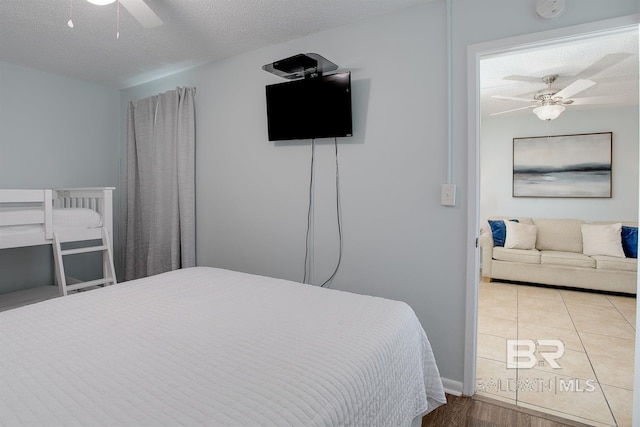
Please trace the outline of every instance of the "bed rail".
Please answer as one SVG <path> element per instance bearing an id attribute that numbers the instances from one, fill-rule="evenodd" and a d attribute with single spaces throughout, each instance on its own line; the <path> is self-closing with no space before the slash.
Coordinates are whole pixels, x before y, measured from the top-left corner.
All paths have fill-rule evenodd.
<path id="1" fill-rule="evenodd" d="M 13 215 L 9 212 L 4 212 L 0 226 L 25 225 L 43 225 L 43 232 L 26 235 L 3 235 L 0 239 L 0 249 L 7 248 L 48 244 L 52 244 L 53 234 L 53 208 L 86 208 L 94 210 L 103 216 L 103 224 L 109 235 L 110 244 L 113 245 L 113 208 L 112 193 L 115 187 L 102 187 L 88 188 L 31 189 L 0 189 L 0 207 L 31 206 L 35 205 L 41 210 L 28 221 L 18 215 Z"/>
<path id="2" fill-rule="evenodd" d="M 54 190 L 54 207 L 59 208 L 86 208 L 94 210 L 101 214 L 103 219 L 103 226 L 107 229 L 112 247 L 113 247 L 113 201 L 112 194 L 115 187 L 100 187 L 96 188 L 63 188 Z"/>
<path id="3" fill-rule="evenodd" d="M 53 236 L 52 203 L 50 202 L 52 198 L 52 190 L 48 189 L 0 189 L 0 206 L 11 206 L 30 204 L 37 204 L 41 208 L 40 212 L 31 219 L 27 220 L 21 215 L 9 211 L 4 214 L 0 226 L 27 225 L 34 224 L 43 225 L 44 233 L 44 239 L 51 240 Z M 11 236 L 3 236 L 3 242 L 0 242 L 0 248 L 5 248 L 12 247 L 16 245 L 21 246 L 36 244 L 41 238 L 37 237 L 23 236 L 18 236 L 16 240 Z"/>

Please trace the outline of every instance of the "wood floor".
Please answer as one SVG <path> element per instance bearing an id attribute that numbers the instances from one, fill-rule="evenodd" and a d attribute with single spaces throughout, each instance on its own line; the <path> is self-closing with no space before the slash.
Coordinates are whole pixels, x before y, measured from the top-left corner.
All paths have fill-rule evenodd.
<path id="1" fill-rule="evenodd" d="M 482 399 L 447 395 L 447 404 L 441 406 L 423 418 L 421 427 L 567 427 L 586 426 L 577 422 L 556 420 L 555 417 L 522 409 L 512 405 Z"/>
<path id="2" fill-rule="evenodd" d="M 0 294 L 0 311 L 2 311 L 38 302 L 57 297 L 60 295 L 59 292 L 58 287 L 49 285 L 50 286 L 41 286 L 22 290 L 8 293 Z"/>

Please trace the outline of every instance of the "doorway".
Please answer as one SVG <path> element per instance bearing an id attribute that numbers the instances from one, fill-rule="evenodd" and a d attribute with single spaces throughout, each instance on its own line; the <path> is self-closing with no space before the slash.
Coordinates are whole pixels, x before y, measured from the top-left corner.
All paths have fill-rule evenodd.
<path id="1" fill-rule="evenodd" d="M 465 394 L 474 394 L 478 385 L 476 373 L 486 372 L 486 366 L 491 360 L 505 356 L 505 345 L 506 337 L 500 337 L 498 333 L 489 338 L 485 335 L 478 339 L 478 333 L 483 334 L 487 330 L 486 315 L 478 321 L 478 302 L 484 294 L 492 294 L 497 298 L 492 304 L 501 300 L 508 304 L 514 304 L 512 312 L 502 317 L 513 316 L 510 323 L 503 325 L 507 334 L 511 333 L 515 339 L 520 338 L 518 333 L 525 330 L 518 325 L 518 307 L 526 308 L 531 316 L 532 306 L 543 297 L 549 298 L 540 306 L 547 309 L 554 304 L 559 309 L 567 310 L 568 322 L 575 323 L 568 308 L 571 304 L 571 298 L 576 298 L 576 293 L 569 290 L 563 290 L 528 287 L 508 283 L 496 284 L 490 287 L 486 282 L 478 284 L 479 258 L 477 251 L 471 249 L 468 266 L 473 267 L 468 276 L 467 313 L 473 313 L 472 319 L 467 324 L 467 339 L 468 347 L 465 356 Z M 610 389 L 609 399 L 604 393 L 605 388 L 611 388 L 610 384 L 600 384 L 595 370 L 597 363 L 591 362 L 603 357 L 598 354 L 587 355 L 585 342 L 589 332 L 575 330 L 570 336 L 563 332 L 557 338 L 571 345 L 566 354 L 571 354 L 571 358 L 565 357 L 566 365 L 579 359 L 586 360 L 592 369 L 592 378 L 580 378 L 590 376 L 585 371 L 570 378 L 593 381 L 581 384 L 574 382 L 572 388 L 591 392 L 575 400 L 590 408 L 591 414 L 581 415 L 575 411 L 564 412 L 552 407 L 549 412 L 556 415 L 574 419 L 596 425 L 623 425 L 631 420 L 631 408 L 616 408 L 618 414 L 614 416 L 614 406 L 620 406 L 615 401 L 614 392 L 621 390 L 627 400 L 632 393 L 625 387 L 629 387 L 629 374 L 623 387 L 619 383 L 617 388 Z M 470 82 L 480 80 L 483 60 L 504 56 L 514 55 L 524 51 L 538 51 L 555 48 L 558 44 L 584 43 L 587 39 L 596 36 L 606 36 L 615 33 L 634 31 L 637 40 L 637 23 L 633 23 L 633 18 L 613 20 L 543 33 L 515 40 L 504 40 L 475 46 L 470 50 L 469 61 Z M 489 227 L 486 223 L 487 212 L 486 205 L 493 204 L 493 208 L 499 211 L 494 214 L 512 215 L 520 212 L 515 212 L 514 205 L 501 200 L 486 203 L 482 196 L 484 194 L 480 177 L 483 170 L 482 157 L 484 132 L 487 126 L 481 126 L 484 120 L 476 106 L 470 103 L 469 118 L 469 135 L 470 171 L 470 188 L 476 190 L 475 199 L 470 201 L 469 218 L 469 229 L 470 239 L 477 237 L 477 230 Z M 517 371 L 502 373 L 503 384 L 499 384 L 500 375 L 493 375 L 494 382 L 481 384 L 484 387 L 490 386 L 497 390 L 502 389 L 502 399 L 508 401 L 513 400 L 518 404 L 517 389 L 524 384 L 528 387 L 544 387 L 540 379 L 553 380 L 558 386 L 558 375 L 543 369 L 532 376 L 521 372 L 520 378 Z M 502 171 L 502 182 L 505 187 L 511 187 L 511 137 L 535 136 L 546 129 L 531 129 L 532 134 L 513 134 L 508 140 L 508 146 L 501 151 L 504 156 L 499 164 L 507 164 L 508 171 Z M 530 217 L 553 217 L 554 213 L 549 210 L 549 203 L 545 204 L 543 199 L 529 199 L 526 203 L 519 205 L 527 207 L 522 212 L 530 213 Z M 595 303 L 595 296 L 589 295 L 593 304 L 608 304 L 621 314 L 630 307 L 628 301 L 600 295 L 605 299 Z M 523 399 L 523 403 L 528 403 L 532 409 L 544 408 L 543 399 L 536 395 L 530 393 L 528 399 Z M 547 125 L 548 123 L 535 123 L 539 120 L 529 111 L 523 111 L 526 115 L 514 117 L 511 121 L 515 123 L 530 121 L 539 125 Z M 556 203 L 555 208 L 560 210 L 554 216 L 581 218 L 586 214 L 569 214 L 570 210 L 567 206 L 561 207 Z M 479 99 L 479 86 L 470 84 L 469 99 Z M 617 218 L 637 221 L 637 185 L 636 188 L 634 218 Z M 554 133 L 567 134 L 565 130 L 557 130 L 563 126 L 556 126 L 545 135 Z M 637 147 L 638 117 L 636 109 L 635 118 L 635 129 L 636 141 L 632 141 Z M 593 419 L 593 409 L 599 405 L 602 407 L 597 419 Z M 476 345 L 482 345 L 488 338 L 490 342 L 486 349 L 476 350 Z M 633 159 L 636 178 L 638 164 L 637 151 Z M 587 203 L 583 201 L 578 204 L 575 212 L 580 212 L 581 203 L 583 212 Z M 609 219 L 614 219 L 616 212 L 612 210 L 609 202 Z M 637 321 L 629 314 L 629 325 L 637 326 Z M 601 396 L 597 405 L 588 399 L 595 400 L 596 390 Z M 554 325 L 546 325 L 550 333 L 554 332 Z M 504 368 L 505 364 L 496 361 L 495 365 Z M 476 356 L 487 356 L 481 363 Z M 550 338 L 536 335 L 530 339 Z M 633 356 L 628 363 L 633 370 Z M 504 184 L 504 175 L 508 176 L 508 184 Z M 566 410 L 568 405 L 564 402 L 561 409 Z M 486 351 L 497 351 L 497 354 L 487 354 Z M 606 206 L 600 214 L 606 216 Z M 590 220 L 605 219 L 596 216 Z M 600 367 L 600 377 L 605 377 Z M 561 400 L 555 395 L 556 403 Z M 565 324 L 567 331 L 570 324 Z M 575 312 L 574 317 L 581 315 Z M 531 323 L 523 326 L 531 327 Z M 512 192 L 508 189 L 509 197 Z M 574 309 L 579 305 L 573 304 Z M 491 291 L 484 292 L 485 288 Z M 567 113 L 566 118 L 571 118 Z"/>

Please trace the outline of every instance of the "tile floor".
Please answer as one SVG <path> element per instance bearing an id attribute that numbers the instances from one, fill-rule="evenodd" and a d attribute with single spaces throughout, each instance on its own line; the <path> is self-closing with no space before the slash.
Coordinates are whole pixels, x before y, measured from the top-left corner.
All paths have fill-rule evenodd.
<path id="1" fill-rule="evenodd" d="M 479 290 L 477 394 L 595 426 L 631 426 L 636 307 L 636 298 L 504 283 L 481 282 Z M 507 340 L 534 340 L 536 344 L 535 356 L 528 350 L 533 347 L 533 342 L 511 349 L 521 351 L 521 357 L 516 358 L 513 351 L 507 356 Z M 560 340 L 565 350 L 560 352 L 556 342 L 542 344 L 538 340 Z M 523 363 L 518 368 L 507 368 L 507 360 Z M 554 368 L 550 362 L 555 361 L 559 367 Z"/>

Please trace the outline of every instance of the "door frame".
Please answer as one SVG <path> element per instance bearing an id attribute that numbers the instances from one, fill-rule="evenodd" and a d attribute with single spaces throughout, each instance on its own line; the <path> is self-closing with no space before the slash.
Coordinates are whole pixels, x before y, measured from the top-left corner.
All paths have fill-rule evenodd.
<path id="1" fill-rule="evenodd" d="M 466 302 L 464 371 L 463 378 L 463 394 L 470 396 L 475 393 L 478 301 L 478 289 L 480 265 L 479 249 L 476 244 L 479 233 L 480 170 L 479 158 L 481 117 L 480 116 L 480 59 L 493 55 L 501 55 L 526 49 L 545 48 L 560 42 L 577 41 L 597 35 L 608 34 L 625 31 L 635 28 L 640 30 L 640 14 L 632 15 L 504 39 L 470 45 L 467 50 L 467 92 L 468 107 L 467 116 L 468 162 L 467 167 L 468 173 L 467 248 Z M 635 379 L 634 383 L 633 420 L 640 425 L 640 316 L 636 317 Z M 636 311 L 640 313 L 640 299 L 637 299 Z"/>

